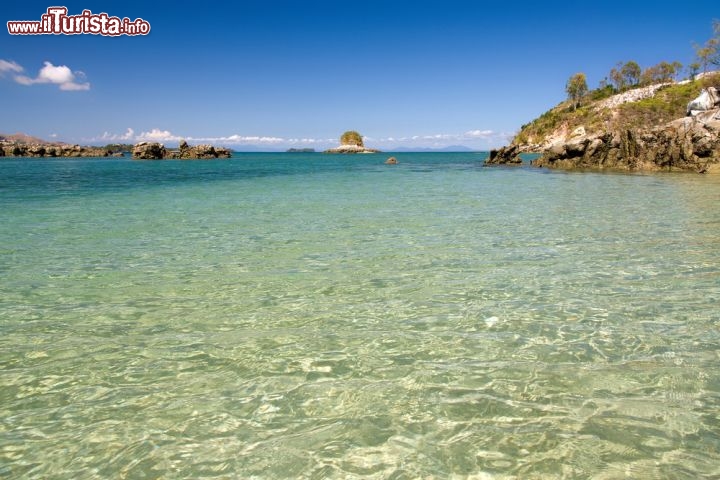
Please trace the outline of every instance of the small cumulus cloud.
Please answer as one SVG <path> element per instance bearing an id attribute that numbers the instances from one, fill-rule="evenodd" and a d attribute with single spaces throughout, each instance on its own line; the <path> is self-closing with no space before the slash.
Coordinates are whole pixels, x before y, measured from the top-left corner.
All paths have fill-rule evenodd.
<path id="1" fill-rule="evenodd" d="M 162 130 L 155 128 L 148 132 L 142 132 L 136 136 L 136 140 L 140 141 L 155 142 L 159 142 L 180 141 L 181 137 L 173 134 L 167 130 Z"/>
<path id="2" fill-rule="evenodd" d="M 0 59 L 0 76 L 2 76 L 6 73 L 10 72 L 11 73 L 20 73 L 24 70 L 22 66 L 13 61 L 11 61 Z"/>
<path id="3" fill-rule="evenodd" d="M 133 141 L 136 139 L 134 130 L 132 128 L 128 128 L 124 134 L 112 134 L 106 131 L 100 136 L 92 140 L 111 141 Z"/>
<path id="4" fill-rule="evenodd" d="M 50 62 L 45 61 L 43 66 L 39 71 L 37 76 L 33 78 L 26 75 L 14 75 L 14 81 L 22 85 L 29 86 L 37 84 L 51 84 L 58 85 L 59 89 L 65 91 L 85 91 L 90 89 L 90 83 L 86 81 L 84 72 L 74 72 L 68 67 L 64 65 L 54 65 Z M 24 68 L 14 62 L 9 62 L 4 60 L 0 60 L 0 73 L 9 72 L 20 73 L 24 71 Z"/>

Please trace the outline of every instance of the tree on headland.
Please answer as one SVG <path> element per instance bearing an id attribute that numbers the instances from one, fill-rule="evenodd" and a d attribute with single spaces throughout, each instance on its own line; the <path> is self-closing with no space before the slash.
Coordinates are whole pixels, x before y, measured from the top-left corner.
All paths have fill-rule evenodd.
<path id="1" fill-rule="evenodd" d="M 715 19 L 713 22 L 713 36 L 702 46 L 697 44 L 693 44 L 698 62 L 697 62 L 702 69 L 703 74 L 707 72 L 707 68 L 709 64 L 720 66 L 720 20 Z"/>
<path id="2" fill-rule="evenodd" d="M 641 85 L 649 85 L 657 83 L 664 83 L 671 82 L 678 75 L 682 68 L 682 64 L 676 61 L 672 63 L 663 61 L 654 66 L 646 68 L 641 75 L 640 82 Z"/>
<path id="3" fill-rule="evenodd" d="M 639 66 L 637 62 L 631 60 L 627 62 L 623 65 L 621 69 L 621 73 L 625 81 L 625 86 L 634 86 L 639 84 L 642 71 L 641 67 Z"/>
<path id="4" fill-rule="evenodd" d="M 716 51 L 716 47 L 711 44 L 711 40 L 707 42 L 705 46 L 694 45 L 695 53 L 699 64 L 702 69 L 702 73 L 704 74 L 707 72 L 707 68 L 710 63 L 712 63 L 712 59 Z"/>
<path id="5" fill-rule="evenodd" d="M 696 62 L 692 62 L 688 67 L 690 80 L 694 81 L 699 71 L 700 67 L 700 63 Z"/>
<path id="6" fill-rule="evenodd" d="M 341 145 L 353 145 L 361 147 L 364 147 L 362 136 L 356 131 L 347 131 L 342 134 L 340 141 Z"/>
<path id="7" fill-rule="evenodd" d="M 583 72 L 579 72 L 570 77 L 566 85 L 566 91 L 570 100 L 573 102 L 574 110 L 578 107 L 582 98 L 588 91 L 586 76 Z"/>
<path id="8" fill-rule="evenodd" d="M 616 67 L 612 68 L 609 74 L 610 81 L 614 84 L 617 91 L 622 91 L 629 87 L 635 86 L 639 84 L 641 79 L 642 70 L 636 62 L 631 60 L 625 63 L 619 62 Z"/>
<path id="9" fill-rule="evenodd" d="M 625 80 L 621 72 L 622 66 L 621 61 L 616 67 L 612 68 L 609 74 L 610 81 L 615 87 L 616 91 L 622 91 L 625 86 Z"/>

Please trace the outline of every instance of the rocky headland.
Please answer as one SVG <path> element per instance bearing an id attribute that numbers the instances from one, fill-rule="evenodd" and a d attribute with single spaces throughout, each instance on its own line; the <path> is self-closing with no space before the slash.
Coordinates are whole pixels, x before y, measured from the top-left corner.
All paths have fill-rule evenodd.
<path id="1" fill-rule="evenodd" d="M 178 149 L 167 149 L 163 144 L 155 142 L 141 142 L 133 146 L 132 155 L 132 159 L 149 160 L 174 159 L 206 159 L 229 158 L 232 156 L 232 152 L 227 148 L 204 144 L 195 146 L 189 146 L 185 140 L 180 142 Z"/>
<path id="2" fill-rule="evenodd" d="M 720 171 L 720 73 L 713 72 L 696 81 L 664 82 L 630 90 L 595 100 L 591 98 L 579 109 L 565 101 L 523 127 L 510 145 L 490 152 L 486 165 L 518 165 L 522 163 L 520 154 L 524 152 L 541 153 L 540 157 L 532 161 L 532 166 L 545 168 L 636 171 L 682 171 L 706 173 Z"/>

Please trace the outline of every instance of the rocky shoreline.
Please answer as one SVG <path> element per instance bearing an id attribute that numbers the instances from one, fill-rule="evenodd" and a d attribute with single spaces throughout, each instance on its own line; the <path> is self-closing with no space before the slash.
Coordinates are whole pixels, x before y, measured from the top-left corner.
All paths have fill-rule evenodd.
<path id="1" fill-rule="evenodd" d="M 57 144 L 22 144 L 7 142 L 2 142 L 0 145 L 0 156 L 11 157 L 94 157 L 123 156 L 122 152 L 112 153 L 108 151 L 105 147 L 95 147 L 75 145 Z"/>
<path id="2" fill-rule="evenodd" d="M 634 130 L 630 129 L 612 133 L 608 132 L 598 135 L 580 137 L 565 143 L 556 144 L 543 153 L 541 157 L 533 161 L 532 165 L 539 167 L 570 169 L 605 169 L 639 171 L 685 171 L 703 173 L 715 172 L 720 174 L 720 109 L 715 109 L 696 116 L 676 120 L 660 127 L 646 130 Z"/>
<path id="3" fill-rule="evenodd" d="M 720 95 L 715 88 L 710 87 L 702 91 L 700 96 L 688 104 L 688 116 L 674 120 L 662 125 L 643 128 L 632 128 L 588 134 L 580 127 L 571 134 L 569 139 L 558 140 L 542 149 L 540 157 L 531 162 L 532 166 L 559 169 L 646 171 L 682 171 L 704 173 L 720 173 Z M 528 150 L 528 146 L 513 144 L 491 151 L 484 165 L 522 165 L 520 153 Z"/>
<path id="4" fill-rule="evenodd" d="M 98 147 L 62 144 L 40 143 L 23 143 L 4 141 L 0 141 L 0 157 L 45 157 L 49 158 L 62 157 L 68 158 L 79 157 L 124 157 L 124 152 L 113 151 L 105 147 Z M 228 158 L 232 157 L 232 151 L 223 147 L 216 147 L 212 145 L 204 145 L 190 146 L 183 140 L 177 149 L 167 149 L 163 144 L 152 142 L 142 142 L 133 146 L 131 154 L 133 159 L 205 159 Z"/>

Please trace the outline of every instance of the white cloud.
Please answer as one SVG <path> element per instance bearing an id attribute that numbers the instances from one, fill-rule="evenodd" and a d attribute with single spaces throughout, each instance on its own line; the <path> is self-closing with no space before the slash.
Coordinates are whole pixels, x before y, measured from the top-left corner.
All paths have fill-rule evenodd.
<path id="1" fill-rule="evenodd" d="M 19 73 L 24 70 L 22 66 L 13 61 L 9 61 L 0 59 L 0 76 L 7 72 Z"/>
<path id="2" fill-rule="evenodd" d="M 168 130 L 163 130 L 156 128 L 136 134 L 132 128 L 128 128 L 124 134 L 105 132 L 99 136 L 85 140 L 91 142 L 98 142 L 121 141 L 138 142 L 142 141 L 153 142 L 178 142 L 183 139 L 192 144 L 207 143 L 230 146 L 235 145 L 260 145 L 277 146 L 302 144 L 307 145 L 317 144 L 330 145 L 337 143 L 337 140 L 331 139 L 297 138 L 286 139 L 281 137 L 252 135 L 248 136 L 244 135 L 234 134 L 228 136 L 204 137 L 183 136 L 175 134 Z"/>
<path id="3" fill-rule="evenodd" d="M 90 84 L 87 82 L 81 84 L 73 82 L 68 82 L 60 84 L 60 90 L 69 91 L 85 91 L 90 89 Z"/>
<path id="4" fill-rule="evenodd" d="M 62 84 L 72 82 L 74 81 L 74 76 L 70 68 L 64 65 L 56 66 L 49 62 L 44 62 L 44 66 L 40 70 L 36 82 L 39 83 L 49 83 Z"/>
<path id="5" fill-rule="evenodd" d="M 84 72 L 77 72 L 73 73 L 71 69 L 64 65 L 55 66 L 50 62 L 44 62 L 44 66 L 39 70 L 38 74 L 34 79 L 25 75 L 17 75 L 13 78 L 18 84 L 29 86 L 35 84 L 53 84 L 58 85 L 60 90 L 67 91 L 82 91 L 90 89 L 90 82 L 84 82 L 85 76 Z M 0 71 L 12 71 L 16 73 L 22 72 L 24 69 L 16 63 L 0 60 Z"/>
<path id="6" fill-rule="evenodd" d="M 206 143 L 234 148 L 246 146 L 251 147 L 266 147 L 272 149 L 283 149 L 293 147 L 312 147 L 319 150 L 338 145 L 338 138 L 288 138 L 272 136 L 231 134 L 226 136 L 201 136 L 179 135 L 167 130 L 156 128 L 136 134 L 132 128 L 128 128 L 125 133 L 114 133 L 104 132 L 101 136 L 85 140 L 91 142 L 122 142 L 133 143 L 142 141 L 175 144 L 184 138 L 191 145 Z M 477 129 L 459 133 L 443 133 L 416 135 L 399 137 L 393 136 L 380 138 L 364 137 L 367 146 L 388 150 L 397 147 L 414 148 L 441 148 L 454 145 L 461 145 L 478 149 L 488 149 L 507 143 L 513 135 L 509 133 L 502 133 L 487 129 Z"/>
<path id="7" fill-rule="evenodd" d="M 236 134 L 224 137 L 187 137 L 187 141 L 206 142 L 212 142 L 230 144 L 257 143 L 264 144 L 277 144 L 286 142 L 287 140 L 279 137 L 263 136 L 244 136 Z"/>
<path id="8" fill-rule="evenodd" d="M 465 136 L 471 138 L 489 138 L 494 136 L 495 132 L 492 130 L 470 130 L 472 131 L 465 132 Z"/>
<path id="9" fill-rule="evenodd" d="M 99 140 L 106 141 L 135 141 L 135 134 L 133 128 L 128 128 L 124 134 L 111 134 L 106 131 L 99 137 L 91 140 L 95 141 Z"/>
<path id="10" fill-rule="evenodd" d="M 28 86 L 33 84 L 34 82 L 32 78 L 22 75 L 18 75 L 14 77 L 14 78 L 17 83 Z"/>
<path id="11" fill-rule="evenodd" d="M 136 136 L 135 140 L 139 141 L 156 142 L 160 142 L 177 141 L 181 140 L 181 137 L 174 135 L 168 130 L 160 130 L 156 128 L 148 132 L 143 132 Z"/>

